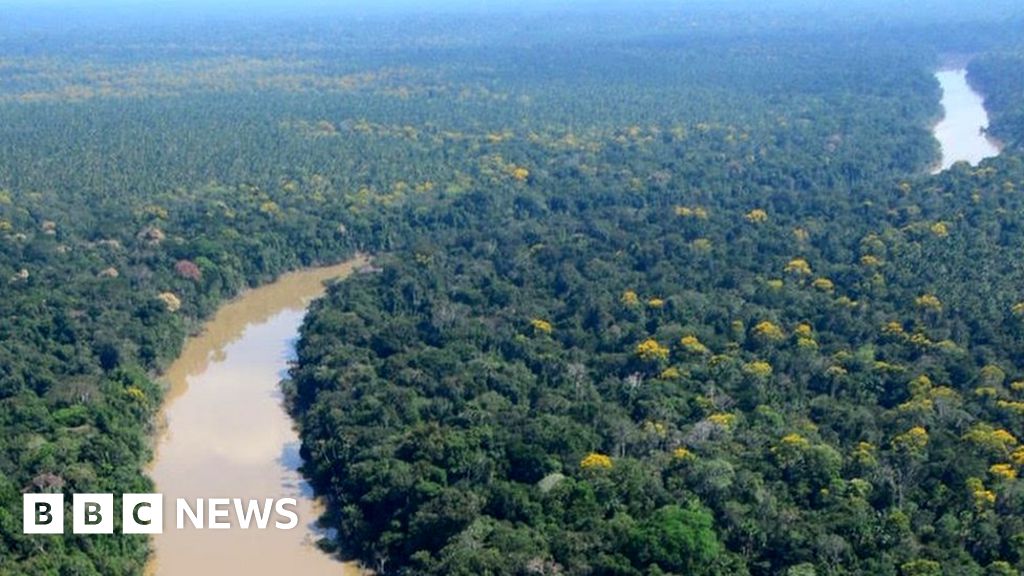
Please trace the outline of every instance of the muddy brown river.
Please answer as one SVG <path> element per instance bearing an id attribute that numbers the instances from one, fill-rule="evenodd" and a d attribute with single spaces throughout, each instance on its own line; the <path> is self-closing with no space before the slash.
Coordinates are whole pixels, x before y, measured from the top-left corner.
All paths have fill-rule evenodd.
<path id="1" fill-rule="evenodd" d="M 155 555 L 146 572 L 162 576 L 193 576 L 217 574 L 333 576 L 362 574 L 355 565 L 342 563 L 314 547 L 321 534 L 315 525 L 319 510 L 310 488 L 296 470 L 300 463 L 299 441 L 291 420 L 283 408 L 279 383 L 293 354 L 294 342 L 309 302 L 324 292 L 324 281 L 345 276 L 362 260 L 354 260 L 343 264 L 289 274 L 269 285 L 249 291 L 223 306 L 198 335 L 188 340 L 180 357 L 171 365 L 164 377 L 169 388 L 150 474 L 164 498 L 164 533 L 153 536 Z M 241 498 L 296 498 L 299 523 L 295 530 L 264 529 L 199 530 L 188 524 L 184 530 L 175 529 L 175 498 Z"/>
<path id="2" fill-rule="evenodd" d="M 981 160 L 998 155 L 999 151 L 998 145 L 986 136 L 984 131 L 988 126 L 989 121 L 983 97 L 971 88 L 966 78 L 966 69 L 940 70 L 935 75 L 942 89 L 941 105 L 945 116 L 934 128 L 934 134 L 941 146 L 942 157 L 940 165 L 935 168 L 934 173 L 946 169 L 956 162 L 965 161 L 972 165 L 977 165 Z"/>

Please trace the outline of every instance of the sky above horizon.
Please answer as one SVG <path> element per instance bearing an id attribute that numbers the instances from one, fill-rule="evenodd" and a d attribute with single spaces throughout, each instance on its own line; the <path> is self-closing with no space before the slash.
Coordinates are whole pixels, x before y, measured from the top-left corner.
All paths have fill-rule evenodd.
<path id="1" fill-rule="evenodd" d="M 669 7 L 682 9 L 687 7 L 756 8 L 767 10 L 833 9 L 838 10 L 905 11 L 917 8 L 924 12 L 937 9 L 945 11 L 959 10 L 965 13 L 998 10 L 1015 12 L 1020 3 L 1016 0 L 991 0 L 980 5 L 954 0 L 846 0 L 842 2 L 827 0 L 428 0 L 216 0 L 0 0 L 0 8 L 17 8 L 22 10 L 64 8 L 83 10 L 106 9 L 186 9 L 221 10 L 231 8 L 294 10 L 308 8 L 323 9 L 327 8 L 365 10 L 382 8 L 419 11 L 461 9 L 488 11 L 514 9 L 518 7 L 543 8 L 580 8 L 611 7 L 624 8 Z"/>
<path id="2" fill-rule="evenodd" d="M 738 14 L 744 17 L 805 16 L 809 23 L 818 19 L 843 21 L 847 16 L 869 21 L 916 21 L 920 22 L 997 21 L 1024 19 L 1024 3 L 1019 0 L 989 0 L 981 6 L 959 0 L 846 0 L 839 2 L 828 0 L 428 0 L 28 0 L 0 0 L 0 28 L 39 27 L 75 28 L 95 24 L 103 26 L 146 23 L 158 25 L 176 21 L 321 17 L 420 15 L 428 14 L 525 15 L 558 12 L 587 13 L 634 13 L 668 11 L 677 13 Z"/>

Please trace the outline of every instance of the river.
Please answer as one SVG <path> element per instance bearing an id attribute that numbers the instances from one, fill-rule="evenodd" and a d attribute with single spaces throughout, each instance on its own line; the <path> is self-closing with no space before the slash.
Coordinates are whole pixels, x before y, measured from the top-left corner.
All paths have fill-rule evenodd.
<path id="1" fill-rule="evenodd" d="M 301 462 L 298 439 L 292 421 L 283 408 L 279 383 L 293 355 L 294 342 L 309 302 L 324 292 L 324 281 L 345 276 L 362 261 L 357 259 L 343 264 L 288 274 L 271 284 L 247 292 L 223 306 L 205 326 L 204 332 L 187 340 L 182 353 L 164 375 L 169 388 L 162 415 L 162 424 L 150 473 L 158 492 L 164 493 L 164 532 L 153 537 L 155 556 L 146 573 L 164 576 L 189 576 L 201 574 L 294 575 L 356 575 L 361 573 L 354 565 L 342 563 L 316 548 L 318 506 L 307 483 L 296 470 Z M 299 527 L 292 530 L 223 530 L 175 529 L 174 500 L 180 497 L 191 499 L 216 497 L 263 498 L 293 497 L 298 500 Z"/>
<path id="2" fill-rule="evenodd" d="M 957 69 L 939 70 L 935 75 L 942 88 L 941 104 L 944 111 L 944 118 L 934 127 L 934 134 L 941 146 L 942 155 L 941 162 L 935 173 L 946 169 L 958 161 L 966 161 L 972 165 L 976 165 L 983 159 L 997 155 L 1000 149 L 994 142 L 985 136 L 982 130 L 988 127 L 988 116 L 984 106 L 983 97 L 971 88 L 966 79 L 966 69 Z"/>

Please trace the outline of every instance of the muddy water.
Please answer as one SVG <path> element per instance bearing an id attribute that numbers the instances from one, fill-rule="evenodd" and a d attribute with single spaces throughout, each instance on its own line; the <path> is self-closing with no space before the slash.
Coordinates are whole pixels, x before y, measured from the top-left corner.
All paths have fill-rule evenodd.
<path id="1" fill-rule="evenodd" d="M 355 260 L 340 265 L 290 274 L 270 285 L 250 291 L 222 307 L 199 335 L 188 340 L 182 354 L 164 375 L 169 388 L 164 410 L 164 421 L 150 473 L 158 491 L 164 494 L 164 533 L 154 536 L 155 557 L 146 572 L 163 576 L 191 576 L 217 574 L 332 576 L 361 574 L 354 565 L 342 564 L 316 548 L 313 543 L 320 535 L 314 524 L 319 511 L 310 489 L 295 469 L 300 463 L 298 438 L 284 409 L 278 385 L 293 353 L 294 342 L 308 303 L 324 291 L 324 281 L 345 276 L 362 261 Z M 197 530 L 187 523 L 185 530 L 175 530 L 174 500 L 182 497 L 194 502 L 196 498 L 297 498 L 299 526 L 292 530 Z"/>
<path id="2" fill-rule="evenodd" d="M 942 154 L 941 165 L 935 172 L 947 169 L 956 161 L 966 161 L 972 165 L 978 164 L 982 159 L 998 155 L 999 149 L 997 145 L 985 136 L 982 130 L 988 127 L 988 116 L 983 104 L 983 97 L 973 90 L 967 82 L 965 69 L 940 70 L 935 75 L 940 83 L 943 93 L 941 102 L 944 112 L 944 118 L 935 126 L 934 135 L 941 145 Z"/>

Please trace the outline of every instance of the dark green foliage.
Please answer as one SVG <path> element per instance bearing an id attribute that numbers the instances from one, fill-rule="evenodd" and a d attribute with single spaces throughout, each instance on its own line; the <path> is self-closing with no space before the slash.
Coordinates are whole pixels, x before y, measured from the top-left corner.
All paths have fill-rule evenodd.
<path id="1" fill-rule="evenodd" d="M 1024 67 L 1024 54 L 1018 52 L 999 53 L 984 55 L 972 60 L 968 67 L 969 81 L 984 95 L 986 109 L 990 112 L 991 128 L 989 133 L 1006 145 L 1019 151 L 1024 143 Z"/>
<path id="2" fill-rule="evenodd" d="M 655 510 L 629 537 L 629 546 L 634 563 L 643 566 L 656 565 L 662 572 L 699 575 L 712 573 L 712 567 L 721 553 L 720 545 L 714 532 L 711 513 L 691 505 L 685 508 L 675 505 L 670 505 Z"/>

